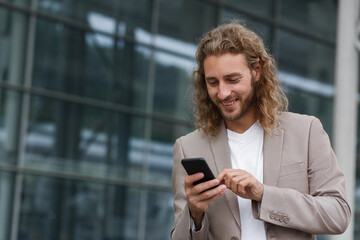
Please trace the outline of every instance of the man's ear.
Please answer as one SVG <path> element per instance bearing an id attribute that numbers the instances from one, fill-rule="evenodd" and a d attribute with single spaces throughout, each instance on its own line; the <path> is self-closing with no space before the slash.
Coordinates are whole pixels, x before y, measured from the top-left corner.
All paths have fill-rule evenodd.
<path id="1" fill-rule="evenodd" d="M 262 66 L 260 58 L 253 66 L 252 71 L 255 81 L 257 81 L 261 78 L 262 70 Z"/>

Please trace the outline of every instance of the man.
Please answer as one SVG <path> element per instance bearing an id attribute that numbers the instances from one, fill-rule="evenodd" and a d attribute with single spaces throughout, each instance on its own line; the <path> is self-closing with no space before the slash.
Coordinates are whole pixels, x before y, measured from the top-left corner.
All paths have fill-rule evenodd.
<path id="1" fill-rule="evenodd" d="M 345 231 L 349 223 L 351 214 L 346 198 L 344 177 L 339 167 L 328 138 L 319 120 L 314 117 L 286 112 L 287 108 L 287 100 L 279 86 L 279 82 L 276 77 L 276 70 L 273 60 L 266 51 L 262 41 L 255 33 L 238 23 L 234 22 L 217 27 L 205 34 L 199 44 L 196 56 L 198 67 L 194 72 L 195 97 L 197 130 L 177 140 L 174 146 L 173 190 L 174 194 L 175 222 L 171 234 L 171 239 L 233 239 L 254 240 L 277 239 L 291 240 L 302 239 L 316 239 L 316 234 L 339 234 Z M 203 172 L 188 176 L 180 163 L 182 158 L 203 157 L 217 178 L 194 186 L 194 182 L 204 177 Z"/>

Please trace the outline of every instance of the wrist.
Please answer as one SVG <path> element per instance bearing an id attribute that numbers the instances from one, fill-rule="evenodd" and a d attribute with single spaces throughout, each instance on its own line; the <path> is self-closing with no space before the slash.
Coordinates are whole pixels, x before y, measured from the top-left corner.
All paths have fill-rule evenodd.
<path id="1" fill-rule="evenodd" d="M 264 192 L 264 188 L 263 184 L 260 184 L 260 188 L 256 198 L 255 201 L 259 202 L 260 204 L 262 201 L 262 200 Z"/>
<path id="2" fill-rule="evenodd" d="M 196 229 L 197 230 L 201 229 L 203 217 L 204 216 L 204 212 L 192 212 L 190 209 L 190 215 L 194 222 Z"/>

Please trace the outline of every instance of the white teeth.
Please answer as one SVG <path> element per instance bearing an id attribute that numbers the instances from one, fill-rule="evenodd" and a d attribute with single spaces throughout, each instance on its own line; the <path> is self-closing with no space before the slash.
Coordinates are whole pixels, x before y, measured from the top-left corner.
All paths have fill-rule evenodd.
<path id="1" fill-rule="evenodd" d="M 233 101 L 229 102 L 222 102 L 223 105 L 228 106 L 232 105 L 235 101 L 234 99 Z"/>

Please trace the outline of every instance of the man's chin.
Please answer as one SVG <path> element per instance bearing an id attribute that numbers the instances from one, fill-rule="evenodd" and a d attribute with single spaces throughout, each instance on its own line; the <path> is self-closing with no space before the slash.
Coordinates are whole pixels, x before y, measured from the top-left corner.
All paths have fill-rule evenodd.
<path id="1" fill-rule="evenodd" d="M 239 116 L 239 114 L 234 114 L 236 113 L 232 114 L 224 114 L 224 112 L 222 112 L 222 116 L 225 121 L 235 121 L 239 120 L 242 116 Z"/>

